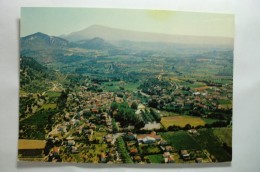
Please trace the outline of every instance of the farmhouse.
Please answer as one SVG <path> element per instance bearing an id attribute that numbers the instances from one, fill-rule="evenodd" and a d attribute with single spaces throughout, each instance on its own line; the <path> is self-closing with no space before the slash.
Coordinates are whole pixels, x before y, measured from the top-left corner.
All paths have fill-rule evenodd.
<path id="1" fill-rule="evenodd" d="M 142 142 L 146 144 L 153 143 L 157 142 L 156 141 L 156 139 L 152 137 L 148 136 L 147 136 L 143 138 L 142 137 Z M 138 139 L 138 141 L 139 141 L 139 140 Z"/>
<path id="2" fill-rule="evenodd" d="M 146 134 L 138 135 L 137 138 L 138 142 L 141 143 L 149 144 L 150 143 L 156 143 L 154 142 L 159 141 L 161 140 L 161 136 L 160 135 L 156 135 L 156 132 L 151 132 L 151 134 Z"/>
<path id="3" fill-rule="evenodd" d="M 203 161 L 203 159 L 201 158 L 196 158 L 195 161 L 197 163 L 202 163 Z"/>
<path id="4" fill-rule="evenodd" d="M 168 145 L 168 144 L 165 140 L 161 140 L 160 143 L 161 147 L 162 146 Z"/>
<path id="5" fill-rule="evenodd" d="M 138 110 L 144 110 L 145 108 L 146 107 L 142 104 L 139 104 L 138 106 Z"/>
<path id="6" fill-rule="evenodd" d="M 163 157 L 165 158 L 170 156 L 170 153 L 168 152 L 164 152 Z"/>
<path id="7" fill-rule="evenodd" d="M 136 138 L 136 134 L 135 136 L 132 132 L 128 132 L 125 136 L 127 140 L 134 140 Z"/>
<path id="8" fill-rule="evenodd" d="M 165 151 L 170 152 L 174 151 L 173 150 L 173 147 L 168 145 L 169 146 L 165 146 Z"/>
<path id="9" fill-rule="evenodd" d="M 75 141 L 73 140 L 68 140 L 67 145 L 70 146 L 71 146 L 75 145 Z"/>
<path id="10" fill-rule="evenodd" d="M 92 113 L 98 113 L 98 110 L 95 108 L 93 108 L 91 109 Z"/>
<path id="11" fill-rule="evenodd" d="M 113 135 L 111 134 L 107 134 L 104 138 L 107 143 L 111 143 L 113 140 Z"/>
<path id="12" fill-rule="evenodd" d="M 72 146 L 71 149 L 71 153 L 75 154 L 78 153 L 79 153 L 78 148 L 76 146 Z"/>
<path id="13" fill-rule="evenodd" d="M 56 157 L 60 156 L 59 155 L 59 151 L 60 151 L 59 147 L 54 146 L 53 149 L 53 155 Z"/>
<path id="14" fill-rule="evenodd" d="M 61 133 L 66 133 L 67 131 L 66 126 L 59 126 L 58 128 L 57 126 L 57 131 Z"/>
<path id="15" fill-rule="evenodd" d="M 30 156 L 37 157 L 41 157 L 43 156 L 43 152 L 46 145 L 46 141 L 44 140 L 33 140 L 19 139 L 18 144 L 18 154 L 22 156 L 23 157 L 32 157 Z"/>
<path id="16" fill-rule="evenodd" d="M 174 158 L 172 156 L 169 152 L 164 152 L 163 156 L 165 164 L 166 163 L 173 163 L 174 162 Z"/>
<path id="17" fill-rule="evenodd" d="M 141 162 L 141 157 L 137 155 L 138 156 L 134 156 L 133 159 L 135 162 Z"/>
<path id="18" fill-rule="evenodd" d="M 130 154 L 134 155 L 134 154 L 138 153 L 138 152 L 137 148 L 131 148 L 130 150 Z"/>
<path id="19" fill-rule="evenodd" d="M 196 135 L 199 135 L 198 131 L 195 129 L 191 129 L 187 131 L 189 132 L 188 133 Z"/>
<path id="20" fill-rule="evenodd" d="M 66 138 L 67 141 L 63 142 L 68 146 L 74 146 L 75 144 L 74 138 L 70 136 Z"/>
<path id="21" fill-rule="evenodd" d="M 190 157 L 190 155 L 187 150 L 181 150 L 180 152 L 181 156 L 184 160 L 188 160 Z"/>
<path id="22" fill-rule="evenodd" d="M 106 155 L 103 151 L 100 155 L 100 160 L 102 163 L 106 163 Z"/>

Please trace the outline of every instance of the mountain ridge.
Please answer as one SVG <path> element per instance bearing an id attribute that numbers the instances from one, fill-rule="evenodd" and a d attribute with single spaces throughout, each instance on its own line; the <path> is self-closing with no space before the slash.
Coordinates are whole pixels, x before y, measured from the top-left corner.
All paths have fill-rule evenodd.
<path id="1" fill-rule="evenodd" d="M 179 52 L 186 51 L 186 53 L 191 53 L 189 52 L 198 53 L 201 49 L 206 50 L 217 49 L 215 48 L 228 49 L 233 48 L 232 45 L 222 44 L 221 46 L 217 45 L 214 39 L 210 39 L 212 44 L 208 44 L 208 40 L 200 40 L 200 42 L 196 39 L 192 41 L 196 42 L 189 41 L 194 37 L 175 37 L 178 43 L 172 42 L 158 42 L 164 40 L 164 35 L 161 37 L 156 37 L 159 35 L 153 34 L 143 35 L 139 32 L 131 31 L 122 31 L 120 35 L 116 35 L 117 30 L 111 29 L 109 34 L 104 31 L 108 29 L 101 26 L 101 29 L 106 29 L 100 32 L 100 26 L 96 26 L 91 28 L 93 32 L 96 32 L 96 35 L 91 32 L 87 29 L 88 34 L 92 33 L 92 36 L 88 38 L 81 36 L 81 40 L 75 41 L 70 41 L 65 38 L 61 38 L 56 36 L 50 36 L 46 34 L 39 32 L 20 38 L 21 46 L 21 55 L 33 57 L 38 61 L 42 63 L 48 63 L 56 61 L 62 62 L 73 61 L 73 58 L 80 60 L 82 60 L 82 57 L 89 56 L 93 56 L 93 52 L 96 56 L 101 53 L 108 55 L 136 54 L 146 54 L 152 52 L 164 52 L 164 54 L 175 54 Z M 111 35 L 112 38 L 115 34 L 119 39 L 127 38 L 129 32 L 131 37 L 135 39 L 123 41 L 117 40 L 113 41 L 103 38 L 107 35 Z M 147 39 L 153 40 L 154 42 L 147 41 Z M 104 33 L 103 35 L 99 33 Z M 139 33 L 136 35 L 134 34 Z"/>
<path id="2" fill-rule="evenodd" d="M 116 47 L 111 44 L 107 42 L 103 39 L 99 37 L 95 37 L 91 39 L 79 40 L 81 41 L 70 42 L 70 47 L 78 47 L 88 49 L 93 49 L 97 50 L 106 49 L 112 49 Z"/>
<path id="3" fill-rule="evenodd" d="M 45 47 L 52 48 L 60 48 L 68 46 L 69 43 L 70 42 L 65 39 L 55 36 L 50 36 L 44 33 L 38 32 L 35 33 L 24 37 L 23 37 L 19 40 L 21 40 L 21 48 L 28 48 L 35 47 L 41 48 Z M 30 47 L 25 47 L 28 46 Z"/>
<path id="4" fill-rule="evenodd" d="M 181 35 L 175 35 L 160 33 L 145 32 L 114 28 L 100 25 L 93 25 L 79 31 L 73 32 L 69 34 L 65 35 L 61 35 L 61 37 L 68 40 L 72 42 L 74 41 L 78 41 L 86 39 L 90 39 L 96 37 L 100 37 L 108 41 L 120 41 L 125 40 L 134 41 L 141 42 L 139 41 L 150 42 L 167 42 L 171 43 L 192 44 L 221 44 L 232 45 L 233 43 L 233 38 L 223 37 L 215 37 L 203 36 Z"/>

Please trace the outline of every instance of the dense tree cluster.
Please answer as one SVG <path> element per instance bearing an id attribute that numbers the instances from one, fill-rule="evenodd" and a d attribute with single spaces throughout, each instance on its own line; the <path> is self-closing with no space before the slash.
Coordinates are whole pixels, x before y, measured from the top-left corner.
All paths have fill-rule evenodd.
<path id="1" fill-rule="evenodd" d="M 45 91 L 48 87 L 48 85 L 43 81 L 54 79 L 51 77 L 53 77 L 47 68 L 48 67 L 45 67 L 32 58 L 30 57 L 26 57 L 22 56 L 21 58 L 20 56 L 20 87 L 25 90 L 32 93 L 41 91 Z"/>
<path id="2" fill-rule="evenodd" d="M 136 115 L 134 110 L 130 107 L 129 106 L 127 102 L 119 103 L 113 102 L 111 105 L 111 112 L 117 111 L 116 115 L 114 115 L 115 120 L 119 122 L 122 126 L 135 125 L 136 128 L 142 128 L 144 125 L 144 121 L 143 121 Z"/>
<path id="3" fill-rule="evenodd" d="M 112 128 L 114 133 L 118 132 L 119 129 L 118 128 L 117 123 L 116 125 L 115 119 L 112 119 Z"/>
<path id="4" fill-rule="evenodd" d="M 140 89 L 145 93 L 151 95 L 161 95 L 165 89 L 165 88 L 170 87 L 171 87 L 170 83 L 168 81 L 160 80 L 156 78 L 149 78 L 149 79 L 142 83 L 139 87 L 139 89 Z M 166 89 L 167 91 L 171 91 L 170 89 Z"/>
<path id="5" fill-rule="evenodd" d="M 188 130 L 193 129 L 209 128 L 217 128 L 228 127 L 229 123 L 228 121 L 215 121 L 217 122 L 213 122 L 212 124 L 206 124 L 203 126 L 199 125 L 199 126 L 194 127 L 189 124 L 188 124 L 183 127 L 178 126 L 174 125 L 168 127 L 167 130 L 170 131 Z"/>
<path id="6" fill-rule="evenodd" d="M 116 142 L 118 150 L 121 156 L 124 163 L 133 163 L 133 162 L 126 148 L 124 140 L 123 141 L 122 137 L 118 137 Z"/>
<path id="7" fill-rule="evenodd" d="M 160 114 L 155 111 L 156 110 L 150 109 L 150 114 L 154 117 L 155 121 L 159 123 L 161 121 L 161 117 Z"/>
<path id="8" fill-rule="evenodd" d="M 131 108 L 135 110 L 137 110 L 138 106 L 139 105 L 135 102 L 134 101 L 131 105 Z"/>
<path id="9" fill-rule="evenodd" d="M 150 122 L 154 122 L 155 121 L 159 123 L 161 121 L 161 117 L 159 113 L 158 113 L 152 109 L 147 110 L 146 108 L 145 110 L 141 110 L 141 116 L 144 122 L 146 123 Z"/>
<path id="10" fill-rule="evenodd" d="M 29 118 L 23 119 L 25 120 L 20 121 L 19 131 L 19 138 L 24 139 L 45 139 L 45 134 L 47 134 L 52 128 L 52 126 L 55 121 L 53 120 L 54 116 L 57 112 L 57 110 L 55 109 L 52 109 L 48 110 L 41 110 L 37 111 L 34 115 Z"/>
<path id="11" fill-rule="evenodd" d="M 66 104 L 68 96 L 69 90 L 65 90 L 67 91 L 62 91 L 60 96 L 57 101 L 57 106 L 59 110 L 63 110 L 66 106 Z"/>

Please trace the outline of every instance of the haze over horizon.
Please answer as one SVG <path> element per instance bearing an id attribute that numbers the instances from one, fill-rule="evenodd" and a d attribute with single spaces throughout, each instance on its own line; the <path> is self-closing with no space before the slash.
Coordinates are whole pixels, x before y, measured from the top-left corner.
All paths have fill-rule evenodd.
<path id="1" fill-rule="evenodd" d="M 202 13 L 196 12 L 166 11 L 159 10 L 113 9 L 80 8 L 33 8 L 27 7 L 21 9 L 21 27 L 20 36 L 23 37 L 37 32 L 41 32 L 53 36 L 57 36 L 64 35 L 83 30 L 94 25 L 98 25 L 110 28 L 114 28 L 124 30 L 128 30 L 141 32 L 174 35 L 200 36 L 209 37 L 217 37 L 234 38 L 234 16 L 230 14 Z"/>
<path id="2" fill-rule="evenodd" d="M 176 35 L 160 33 L 144 32 L 135 31 L 131 30 L 121 29 L 110 27 L 99 25 L 93 25 L 83 30 L 82 30 L 70 33 L 70 34 L 55 36 L 61 38 L 62 38 L 70 42 L 72 42 L 84 40 L 89 40 L 95 38 L 101 38 L 107 41 L 113 42 L 116 41 L 123 41 L 146 42 L 156 42 L 167 43 L 188 44 L 196 44 L 207 45 L 205 44 L 224 45 L 233 46 L 233 38 L 224 37 L 208 36 L 204 36 L 182 35 Z M 38 33 L 42 33 L 43 32 L 38 32 L 21 38 L 32 36 Z M 50 35 L 46 34 L 49 36 L 53 36 L 54 35 Z"/>
<path id="3" fill-rule="evenodd" d="M 92 39 L 96 37 L 99 37 L 104 39 L 108 41 L 125 41 L 150 42 L 157 42 L 174 43 L 197 44 L 208 44 L 229 45 L 233 45 L 233 39 L 231 38 L 222 37 L 204 36 L 182 35 L 177 35 L 160 33 L 144 32 L 135 31 L 131 30 L 121 29 L 110 27 L 99 25 L 93 25 L 85 29 L 65 35 L 60 35 L 60 37 L 65 39 L 71 42 L 76 41 L 78 41 L 88 39 Z"/>

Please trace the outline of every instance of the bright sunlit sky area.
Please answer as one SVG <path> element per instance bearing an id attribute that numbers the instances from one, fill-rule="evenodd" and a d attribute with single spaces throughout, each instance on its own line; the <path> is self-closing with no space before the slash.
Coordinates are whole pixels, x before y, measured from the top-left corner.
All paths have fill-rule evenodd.
<path id="1" fill-rule="evenodd" d="M 29 35 L 37 32 L 41 32 L 53 36 L 58 36 L 63 34 L 67 34 L 81 30 L 96 24 L 115 28 L 138 31 L 147 32 L 171 34 L 201 36 L 207 36 L 228 37 L 233 38 L 234 34 L 234 16 L 230 14 L 203 13 L 195 12 L 166 11 L 152 10 L 110 9 L 80 8 L 28 8 L 22 8 L 21 17 L 21 37 Z"/>

